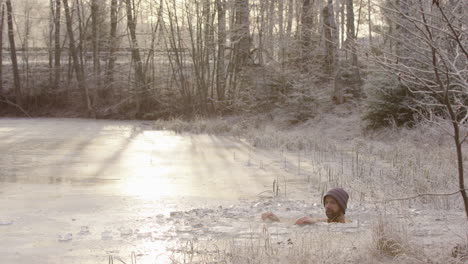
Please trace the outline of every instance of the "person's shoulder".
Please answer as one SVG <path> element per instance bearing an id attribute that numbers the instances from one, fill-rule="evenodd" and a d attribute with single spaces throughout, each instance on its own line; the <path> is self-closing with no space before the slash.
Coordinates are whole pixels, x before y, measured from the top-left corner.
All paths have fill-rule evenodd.
<path id="1" fill-rule="evenodd" d="M 262 221 L 269 222 L 267 221 L 274 222 L 278 222 L 280 221 L 278 217 L 274 214 L 271 212 L 265 212 L 261 214 L 261 217 Z"/>

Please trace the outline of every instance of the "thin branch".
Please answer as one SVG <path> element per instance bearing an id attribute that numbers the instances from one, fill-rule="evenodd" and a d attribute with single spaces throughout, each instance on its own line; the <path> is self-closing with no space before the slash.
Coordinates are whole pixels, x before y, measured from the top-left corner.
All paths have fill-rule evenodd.
<path id="1" fill-rule="evenodd" d="M 21 106 L 13 102 L 12 102 L 6 98 L 5 97 L 2 99 L 0 99 L 0 102 L 3 102 L 9 105 L 13 106 L 17 108 L 27 116 L 27 117 L 31 117 L 28 113 L 28 112 L 24 110 Z"/>
<path id="2" fill-rule="evenodd" d="M 450 193 L 425 193 L 407 197 L 397 198 L 378 201 L 375 203 L 386 203 L 396 201 L 408 200 L 426 196 L 450 196 L 455 195 L 459 193 L 464 190 L 468 190 L 468 189 L 463 189 Z"/>
<path id="3" fill-rule="evenodd" d="M 443 10 L 438 3 L 437 6 L 439 10 L 444 18 L 446 20 L 447 24 L 452 32 L 454 36 L 457 43 L 462 50 L 468 60 L 468 53 L 464 48 L 460 38 L 460 33 L 457 33 L 452 24 L 449 20 L 446 15 L 443 11 Z"/>

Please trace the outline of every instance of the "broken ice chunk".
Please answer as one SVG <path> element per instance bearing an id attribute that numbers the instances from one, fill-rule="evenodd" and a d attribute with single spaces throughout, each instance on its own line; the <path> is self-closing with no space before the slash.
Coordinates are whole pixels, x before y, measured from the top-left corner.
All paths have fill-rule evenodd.
<path id="1" fill-rule="evenodd" d="M 181 211 L 172 211 L 174 212 L 170 212 L 170 217 L 173 218 L 181 217 L 183 216 L 183 212 Z"/>
<path id="2" fill-rule="evenodd" d="M 152 232 L 148 230 L 146 231 L 135 230 L 136 235 L 137 233 L 137 238 L 142 239 L 140 238 L 144 238 L 151 237 L 152 233 Z"/>
<path id="3" fill-rule="evenodd" d="M 0 226 L 3 225 L 12 225 L 13 223 L 13 221 L 11 220 L 0 219 Z"/>
<path id="4" fill-rule="evenodd" d="M 72 239 L 72 234 L 70 233 L 65 233 L 67 234 L 63 234 L 59 235 L 58 241 L 63 242 L 71 241 Z"/>
<path id="5" fill-rule="evenodd" d="M 133 234 L 133 230 L 129 228 L 120 228 L 120 234 L 122 237 L 127 236 L 131 236 Z"/>
<path id="6" fill-rule="evenodd" d="M 203 226 L 203 224 L 200 223 L 192 225 L 193 228 L 202 228 Z"/>
<path id="7" fill-rule="evenodd" d="M 90 233 L 89 231 L 89 227 L 87 226 L 81 226 L 79 234 L 82 235 L 86 235 Z"/>
<path id="8" fill-rule="evenodd" d="M 102 231 L 101 236 L 102 240 L 111 240 L 112 238 L 112 232 L 108 230 L 107 230 L 103 232 Z"/>

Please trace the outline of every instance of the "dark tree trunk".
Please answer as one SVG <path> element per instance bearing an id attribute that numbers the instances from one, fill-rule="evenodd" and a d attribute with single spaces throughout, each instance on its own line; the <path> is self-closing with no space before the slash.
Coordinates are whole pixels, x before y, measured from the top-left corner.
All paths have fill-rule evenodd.
<path id="1" fill-rule="evenodd" d="M 216 0 L 218 16 L 218 44 L 217 67 L 216 80 L 217 94 L 218 100 L 221 102 L 225 100 L 225 63 L 224 59 L 225 55 L 226 31 L 226 4 L 225 0 Z"/>
<path id="2" fill-rule="evenodd" d="M 135 18 L 133 14 L 134 10 L 131 0 L 125 0 L 126 5 L 127 21 L 127 26 L 130 32 L 132 60 L 134 61 L 134 65 L 135 75 L 137 86 L 137 103 L 136 108 L 137 116 L 142 116 L 144 111 L 148 110 L 149 104 L 149 96 L 148 91 L 146 87 L 146 78 L 145 74 L 143 70 L 143 66 L 136 35 L 136 23 Z"/>
<path id="3" fill-rule="evenodd" d="M 100 24 L 99 13 L 99 7 L 98 0 L 92 0 L 91 5 L 91 9 L 92 31 L 92 40 L 93 62 L 93 70 L 95 81 L 96 91 L 99 89 L 100 85 L 100 72 L 99 47 L 99 28 Z"/>
<path id="4" fill-rule="evenodd" d="M 358 61 L 357 51 L 356 47 L 354 19 L 354 9 L 353 0 L 347 0 L 346 4 L 347 22 L 347 39 L 346 41 L 348 45 L 347 49 L 351 52 L 351 64 L 353 68 L 354 75 L 353 80 L 354 85 L 355 83 L 355 89 L 357 92 L 361 81 L 359 68 Z"/>
<path id="5" fill-rule="evenodd" d="M 301 67 L 305 73 L 309 69 L 308 65 L 311 60 L 311 35 L 313 23 L 313 19 L 311 7 L 311 0 L 303 0 L 302 10 L 301 23 L 301 48 L 302 54 Z"/>
<path id="6" fill-rule="evenodd" d="M 16 47 L 14 38 L 13 19 L 13 13 L 12 9 L 11 0 L 6 0 L 7 13 L 8 19 L 8 34 L 10 46 L 10 51 L 13 70 L 14 80 L 14 85 L 16 100 L 16 104 L 22 107 L 22 105 L 23 107 L 21 86 L 17 60 Z"/>
<path id="7" fill-rule="evenodd" d="M 72 24 L 72 20 L 68 3 L 68 0 L 63 0 L 64 8 L 65 12 L 67 29 L 68 33 L 70 48 L 70 54 L 72 58 L 76 77 L 78 84 L 78 86 L 82 94 L 82 98 L 86 106 L 89 117 L 96 117 L 90 100 L 89 93 L 84 75 L 83 69 L 80 64 L 77 50 L 75 46 L 75 41 Z"/>
<path id="8" fill-rule="evenodd" d="M 49 44 L 48 49 L 49 69 L 49 85 L 44 88 L 46 89 L 42 92 L 47 94 L 48 89 L 53 86 L 54 81 L 53 80 L 53 64 L 54 66 L 53 57 L 53 52 L 54 34 L 53 36 L 54 28 L 55 7 L 55 2 L 54 0 L 50 0 L 49 4 L 50 4 L 49 25 L 49 40 L 48 38 Z"/>
<path id="9" fill-rule="evenodd" d="M 60 78 L 61 74 L 61 40 L 60 36 L 61 26 L 60 22 L 61 16 L 61 1 L 59 0 L 55 0 L 55 21 L 54 30 L 55 28 L 54 37 L 54 43 L 55 47 L 54 54 L 54 83 L 53 85 L 54 89 L 59 89 Z"/>
<path id="10" fill-rule="evenodd" d="M 336 69 L 337 64 L 336 47 L 337 43 L 336 34 L 336 25 L 334 17 L 333 4 L 332 0 L 328 0 L 328 4 L 323 8 L 322 12 L 324 28 L 325 46 L 325 52 L 326 56 L 325 58 L 326 70 L 329 75 L 333 76 Z"/>
<path id="11" fill-rule="evenodd" d="M 287 21 L 287 25 L 286 34 L 288 38 L 291 37 L 292 30 L 293 14 L 294 4 L 294 0 L 289 0 L 288 5 L 288 10 L 287 15 L 288 13 Z"/>
<path id="12" fill-rule="evenodd" d="M 118 13 L 117 10 L 118 4 L 118 0 L 111 0 L 110 21 L 110 39 L 109 56 L 107 68 L 107 83 L 110 89 L 112 89 L 114 80 L 114 67 L 116 59 L 115 52 L 116 54 L 117 48 L 117 23 L 118 25 L 117 17 Z"/>
<path id="13" fill-rule="evenodd" d="M 234 41 L 238 43 L 237 52 L 237 70 L 240 71 L 241 67 L 246 64 L 250 56 L 250 47 L 251 43 L 250 38 L 250 31 L 249 8 L 249 0 L 236 0 L 236 15 L 234 37 L 235 37 Z"/>
<path id="14" fill-rule="evenodd" d="M 5 14 L 4 5 L 2 5 L 1 15 L 0 20 L 0 94 L 4 93 L 3 92 L 3 42 L 4 24 L 4 18 Z"/>

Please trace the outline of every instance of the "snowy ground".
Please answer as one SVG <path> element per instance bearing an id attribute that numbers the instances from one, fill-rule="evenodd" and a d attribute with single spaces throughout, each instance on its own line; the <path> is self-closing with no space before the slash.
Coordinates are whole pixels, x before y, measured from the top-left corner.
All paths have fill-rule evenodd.
<path id="1" fill-rule="evenodd" d="M 343 250 L 366 250 L 371 236 L 371 230 L 382 209 L 371 203 L 359 201 L 358 194 L 350 190 L 351 199 L 347 215 L 352 223 L 340 225 L 319 224 L 314 226 L 300 227 L 292 225 L 295 218 L 306 215 L 323 217 L 320 199 L 328 179 L 311 157 L 318 153 L 297 153 L 255 149 L 244 141 L 220 136 L 175 134 L 171 132 L 155 131 L 145 122 L 133 121 L 94 121 L 75 119 L 0 119 L 0 232 L 0 254 L 4 263 L 107 263 L 110 255 L 130 263 L 130 255 L 134 252 L 139 263 L 168 263 L 172 257 L 181 253 L 180 245 L 185 242 L 212 243 L 220 241 L 260 239 L 268 231 L 277 244 L 293 244 L 298 234 L 340 234 L 348 243 L 343 245 Z M 397 205 L 385 209 L 393 222 L 404 223 L 408 238 L 424 248 L 444 248 L 448 258 L 452 246 L 466 240 L 466 221 L 462 210 L 425 210 L 418 208 L 401 208 Z M 267 210 L 275 212 L 283 220 L 279 223 L 261 223 L 259 214 Z M 280 191 L 276 196 L 272 191 L 274 181 L 279 183 Z"/>

